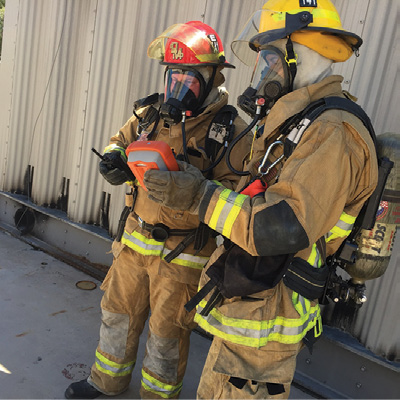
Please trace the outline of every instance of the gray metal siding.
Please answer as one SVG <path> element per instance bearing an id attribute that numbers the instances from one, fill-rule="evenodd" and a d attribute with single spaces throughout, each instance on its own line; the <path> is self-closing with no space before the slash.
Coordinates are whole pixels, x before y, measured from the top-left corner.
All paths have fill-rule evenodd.
<path id="1" fill-rule="evenodd" d="M 100 177 L 97 170 L 98 160 L 91 150 L 92 146 L 101 152 L 108 140 L 131 115 L 133 100 L 163 89 L 163 68 L 154 60 L 149 59 L 145 53 L 151 40 L 173 23 L 191 20 L 201 20 L 213 26 L 224 42 L 227 60 L 237 66 L 236 70 L 225 70 L 226 86 L 231 96 L 231 103 L 236 104 L 237 97 L 248 85 L 252 70 L 235 59 L 230 49 L 230 43 L 252 12 L 264 4 L 262 0 L 8 0 L 6 6 L 2 59 L 0 65 L 0 189 L 9 192 L 27 190 L 27 166 L 33 168 L 31 199 L 36 205 L 60 206 L 68 194 L 68 216 L 71 221 L 87 224 L 100 223 L 109 206 L 110 232 L 115 233 L 119 214 L 123 206 L 125 187 L 111 187 Z M 359 58 L 353 57 L 346 63 L 335 65 L 334 71 L 344 75 L 344 87 L 357 97 L 370 116 L 378 133 L 399 130 L 400 122 L 399 103 L 399 40 L 398 19 L 400 2 L 396 0 L 335 0 L 345 28 L 362 36 L 364 41 Z M 400 253 L 397 245 L 388 271 L 383 277 L 368 285 L 369 301 L 358 315 L 355 334 L 376 353 L 399 357 L 398 311 L 394 305 L 399 303 L 399 291 L 398 258 Z"/>

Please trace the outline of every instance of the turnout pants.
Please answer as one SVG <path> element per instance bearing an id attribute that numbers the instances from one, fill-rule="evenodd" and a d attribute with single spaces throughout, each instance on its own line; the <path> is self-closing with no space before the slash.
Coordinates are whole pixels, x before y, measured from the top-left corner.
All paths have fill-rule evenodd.
<path id="1" fill-rule="evenodd" d="M 290 391 L 290 387 L 296 367 L 296 356 L 303 346 L 303 343 L 291 344 L 283 344 L 276 342 L 270 342 L 261 348 L 253 348 L 227 342 L 220 338 L 215 336 L 211 345 L 203 370 L 197 392 L 197 399 L 288 399 Z"/>
<path id="2" fill-rule="evenodd" d="M 196 326 L 193 320 L 194 312 L 188 314 L 184 309 L 184 304 L 197 292 L 197 285 L 181 283 L 159 275 L 160 257 L 144 256 L 132 250 L 128 247 L 124 247 L 119 255 L 114 261 L 101 287 L 105 292 L 101 301 L 102 317 L 100 332 L 100 339 L 96 352 L 96 357 L 88 382 L 106 395 L 117 395 L 128 388 L 136 361 L 139 339 L 150 311 L 149 328 L 145 356 L 142 367 L 142 377 L 140 393 L 142 398 L 179 398 L 187 362 L 191 330 Z"/>

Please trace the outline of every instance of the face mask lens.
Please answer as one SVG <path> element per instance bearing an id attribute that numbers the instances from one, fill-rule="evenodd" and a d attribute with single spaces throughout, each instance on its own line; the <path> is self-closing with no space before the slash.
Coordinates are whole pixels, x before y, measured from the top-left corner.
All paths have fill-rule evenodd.
<path id="1" fill-rule="evenodd" d="M 175 69 L 168 69 L 167 72 L 165 82 L 165 98 L 166 102 L 169 98 L 173 98 L 179 101 L 183 101 L 186 96 L 189 95 L 199 100 L 200 95 L 201 87 L 199 79 L 196 77 L 194 72 L 190 71 Z"/>
<path id="2" fill-rule="evenodd" d="M 257 91 L 263 87 L 268 81 L 278 81 L 282 86 L 286 86 L 285 79 L 286 75 L 284 69 L 282 56 L 279 55 L 278 50 L 274 51 L 275 50 L 261 50 L 258 57 L 255 69 L 253 73 L 252 81 L 252 85 Z"/>

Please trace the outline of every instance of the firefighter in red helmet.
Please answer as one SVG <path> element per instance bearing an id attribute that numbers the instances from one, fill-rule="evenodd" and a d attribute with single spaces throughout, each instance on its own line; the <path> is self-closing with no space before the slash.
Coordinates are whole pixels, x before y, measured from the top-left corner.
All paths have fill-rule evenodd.
<path id="1" fill-rule="evenodd" d="M 221 70 L 234 67 L 225 61 L 223 46 L 218 34 L 209 26 L 199 21 L 191 21 L 171 26 L 152 42 L 148 49 L 148 56 L 157 59 L 165 66 L 165 93 L 152 95 L 135 103 L 134 114 L 111 140 L 105 151 L 99 166 L 100 172 L 109 183 L 116 185 L 126 183 L 131 187 L 116 238 L 112 246 L 114 261 L 101 287 L 105 292 L 101 303 L 102 315 L 100 338 L 90 376 L 85 380 L 71 384 L 64 393 L 66 398 L 95 398 L 102 394 L 111 396 L 120 394 L 128 388 L 135 363 L 140 337 L 149 316 L 149 331 L 143 363 L 140 394 L 142 398 L 179 398 L 188 357 L 190 332 L 196 325 L 193 321 L 194 313 L 187 314 L 182 307 L 196 293 L 201 271 L 216 247 L 216 234 L 204 224 L 200 224 L 198 217 L 186 212 L 174 212 L 148 199 L 146 189 L 120 165 L 126 162 L 125 150 L 132 141 L 164 141 L 171 147 L 177 158 L 195 166 L 206 176 L 230 189 L 235 190 L 239 177 L 227 167 L 224 157 L 229 142 L 247 127 L 234 108 L 228 105 L 228 93 L 220 85 L 225 81 Z M 250 138 L 236 148 L 232 160 L 235 168 L 241 170 L 250 147 Z"/>

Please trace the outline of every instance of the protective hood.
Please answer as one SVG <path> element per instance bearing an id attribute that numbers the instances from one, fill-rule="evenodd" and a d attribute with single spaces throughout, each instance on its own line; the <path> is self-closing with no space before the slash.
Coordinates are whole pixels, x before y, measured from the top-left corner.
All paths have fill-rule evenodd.
<path id="1" fill-rule="evenodd" d="M 333 61 L 323 56 L 317 52 L 306 46 L 298 43 L 293 43 L 294 50 L 297 56 L 297 69 L 296 76 L 293 83 L 293 90 L 311 85 L 320 81 L 324 78 L 332 74 L 332 67 Z M 285 53 L 287 39 L 279 39 L 270 44 Z"/>

